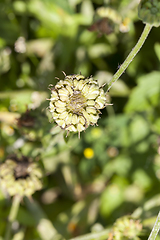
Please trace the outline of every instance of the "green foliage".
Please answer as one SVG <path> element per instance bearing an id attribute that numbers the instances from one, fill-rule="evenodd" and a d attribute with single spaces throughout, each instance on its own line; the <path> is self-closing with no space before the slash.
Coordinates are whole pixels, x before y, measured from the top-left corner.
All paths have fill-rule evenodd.
<path id="1" fill-rule="evenodd" d="M 61 130 L 52 120 L 49 112 L 47 98 L 50 98 L 49 84 L 55 85 L 59 80 L 55 78 L 64 79 L 62 70 L 68 75 L 81 73 L 86 76 L 93 76 L 102 85 L 109 82 L 112 77 L 136 43 L 143 27 L 137 16 L 137 0 L 112 1 L 106 0 L 32 0 L 20 1 L 0 0 L 0 7 L 0 148 L 0 159 L 2 163 L 11 154 L 23 155 L 40 162 L 44 169 L 45 175 L 45 181 L 44 188 L 33 195 L 33 199 L 25 199 L 21 203 L 16 222 L 12 225 L 12 235 L 14 240 L 20 239 L 31 240 L 68 239 L 93 232 L 88 239 L 112 239 L 114 222 L 121 217 L 130 215 L 140 221 L 142 225 L 142 232 L 132 240 L 141 239 L 147 239 L 160 207 L 159 194 L 160 166 L 159 145 L 160 123 L 160 109 L 159 105 L 160 93 L 160 61 L 159 29 L 153 29 L 142 50 L 133 61 L 127 70 L 113 86 L 108 94 L 108 102 L 114 104 L 102 110 L 101 118 L 98 122 L 98 126 L 90 127 L 81 133 L 81 137 L 71 133 L 66 139 L 67 132 Z M 9 211 L 12 201 L 5 192 L 0 190 L 0 239 L 4 239 Z M 104 25 L 102 19 L 108 18 Z M 107 85 L 103 88 L 107 91 Z M 101 230 L 104 235 L 100 236 Z"/>

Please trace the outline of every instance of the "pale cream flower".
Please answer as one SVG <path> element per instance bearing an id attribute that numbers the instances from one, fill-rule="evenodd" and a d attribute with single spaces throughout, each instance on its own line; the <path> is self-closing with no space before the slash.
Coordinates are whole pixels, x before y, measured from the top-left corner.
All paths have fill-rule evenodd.
<path id="1" fill-rule="evenodd" d="M 0 187 L 5 190 L 7 191 L 10 196 L 18 195 L 23 196 L 28 196 L 32 195 L 35 191 L 40 190 L 43 186 L 42 180 L 43 174 L 41 169 L 36 162 L 30 162 L 28 158 L 23 156 L 20 160 L 15 156 L 12 157 L 9 157 L 5 162 L 0 165 Z"/>
<path id="2" fill-rule="evenodd" d="M 59 80 L 56 86 L 50 85 L 51 95 L 49 109 L 55 122 L 57 123 L 59 127 L 65 130 L 73 132 L 77 132 L 79 133 L 87 129 L 89 125 L 96 125 L 99 118 L 99 114 L 101 113 L 99 109 L 103 109 L 106 105 L 106 96 L 102 87 L 99 87 L 97 80 L 94 80 L 92 77 L 86 78 L 82 75 L 78 75 L 74 74 L 75 75 L 71 75 L 65 76 L 65 80 Z"/>

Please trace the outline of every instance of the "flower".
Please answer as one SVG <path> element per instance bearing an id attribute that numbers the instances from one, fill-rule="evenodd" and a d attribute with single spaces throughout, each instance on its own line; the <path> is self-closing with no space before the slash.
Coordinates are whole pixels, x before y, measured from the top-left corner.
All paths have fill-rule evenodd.
<path id="1" fill-rule="evenodd" d="M 84 156 L 88 159 L 89 159 L 93 158 L 94 154 L 94 152 L 92 148 L 85 148 L 84 151 Z"/>
<path id="2" fill-rule="evenodd" d="M 28 109 L 27 108 L 26 112 L 21 115 L 20 118 L 17 119 L 17 124 L 19 128 L 24 127 L 28 128 L 32 128 L 33 127 L 35 123 L 35 119 L 32 115 L 30 110 Z"/>
<path id="3" fill-rule="evenodd" d="M 156 27 L 160 26 L 160 1 L 158 0 L 141 0 L 141 1 L 138 8 L 138 15 L 141 20 L 145 23 L 148 23 Z"/>
<path id="4" fill-rule="evenodd" d="M 36 190 L 40 190 L 41 189 L 43 185 L 41 179 L 43 176 L 41 168 L 40 168 L 36 162 L 30 162 L 28 158 L 24 156 L 20 159 L 19 160 L 17 156 L 11 156 L 13 157 L 8 157 L 8 158 L 5 162 L 0 165 L 0 185 L 2 189 L 6 189 L 10 196 L 18 195 L 23 196 L 29 196 L 33 194 Z"/>
<path id="5" fill-rule="evenodd" d="M 51 95 L 49 107 L 51 113 L 54 120 L 58 125 L 61 129 L 65 129 L 69 132 L 76 132 L 80 133 L 89 127 L 89 125 L 96 125 L 99 118 L 99 114 L 101 113 L 99 109 L 103 109 L 106 105 L 106 97 L 103 88 L 99 86 L 97 80 L 94 80 L 92 77 L 86 78 L 82 75 L 78 75 L 74 74 L 75 75 L 71 75 L 65 76 L 65 80 L 59 80 L 55 86 L 51 85 Z"/>
<path id="6" fill-rule="evenodd" d="M 112 235 L 113 233 L 113 238 L 111 239 L 118 240 L 125 240 L 130 239 L 139 240 L 141 239 L 137 236 L 141 233 L 142 229 L 142 225 L 139 220 L 134 219 L 130 216 L 124 216 L 116 220 L 115 224 L 114 222 L 113 230 Z"/>

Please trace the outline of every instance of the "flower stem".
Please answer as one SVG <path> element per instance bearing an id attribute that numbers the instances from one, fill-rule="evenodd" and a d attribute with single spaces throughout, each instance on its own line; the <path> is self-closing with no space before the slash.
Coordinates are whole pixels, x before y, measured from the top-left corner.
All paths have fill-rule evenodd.
<path id="1" fill-rule="evenodd" d="M 110 230 L 109 229 L 105 229 L 107 230 L 104 230 L 100 232 L 96 233 L 92 233 L 77 237 L 70 239 L 71 240 L 93 240 L 100 239 L 98 240 L 103 239 L 104 239 L 108 238 Z"/>
<path id="2" fill-rule="evenodd" d="M 11 238 L 11 230 L 12 224 L 16 218 L 17 216 L 18 211 L 21 199 L 21 196 L 17 195 L 15 195 L 13 199 L 12 205 L 10 211 L 8 218 L 8 224 L 7 226 L 5 235 L 4 240 L 10 240 Z"/>
<path id="3" fill-rule="evenodd" d="M 155 240 L 158 233 L 160 229 L 160 211 L 157 217 L 156 221 L 152 230 L 148 239 L 149 240 Z"/>
<path id="4" fill-rule="evenodd" d="M 144 43 L 152 27 L 152 25 L 148 24 L 146 24 L 144 29 L 137 43 L 130 53 L 126 59 L 115 74 L 114 75 L 110 82 L 108 84 L 108 91 L 112 86 L 115 82 L 116 82 L 126 69 L 130 63 L 131 63 L 133 59 L 139 51 Z"/>
<path id="5" fill-rule="evenodd" d="M 58 239 L 64 240 L 64 239 L 57 231 L 54 227 L 51 221 L 49 220 L 39 204 L 34 200 L 27 197 L 25 197 L 24 200 L 26 204 L 27 207 L 31 213 L 36 222 L 37 226 L 36 228 L 42 240 L 60 240 Z"/>

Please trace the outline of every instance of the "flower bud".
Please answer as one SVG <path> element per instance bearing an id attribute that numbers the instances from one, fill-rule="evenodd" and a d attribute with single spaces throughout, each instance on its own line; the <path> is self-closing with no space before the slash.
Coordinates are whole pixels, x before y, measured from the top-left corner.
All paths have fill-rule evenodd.
<path id="1" fill-rule="evenodd" d="M 142 229 L 142 225 L 139 221 L 139 220 L 134 219 L 129 216 L 124 216 L 118 219 L 117 219 L 113 227 L 113 239 L 116 240 L 125 240 L 129 239 L 140 240 L 138 236 L 140 233 Z"/>
<path id="2" fill-rule="evenodd" d="M 145 23 L 151 24 L 152 25 L 156 27 L 160 26 L 160 0 L 141 0 L 141 1 L 138 8 L 138 15 L 141 20 Z"/>

